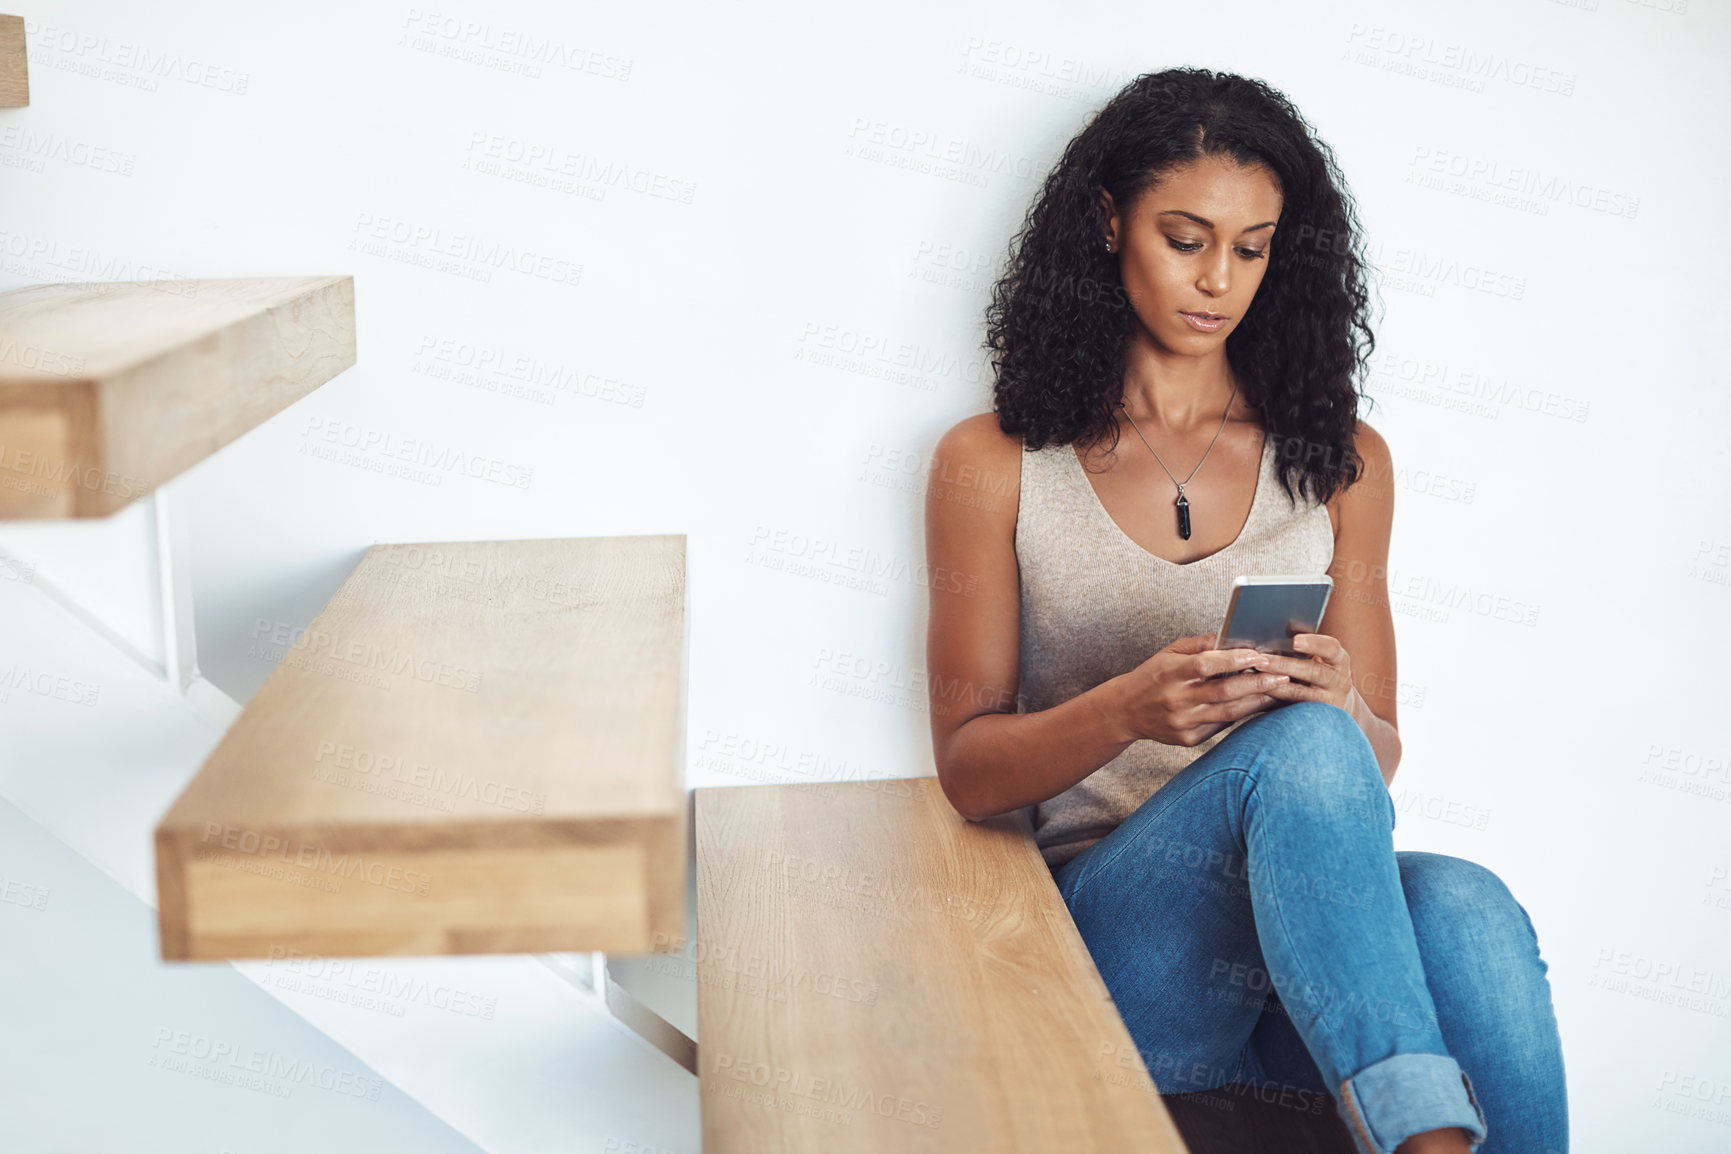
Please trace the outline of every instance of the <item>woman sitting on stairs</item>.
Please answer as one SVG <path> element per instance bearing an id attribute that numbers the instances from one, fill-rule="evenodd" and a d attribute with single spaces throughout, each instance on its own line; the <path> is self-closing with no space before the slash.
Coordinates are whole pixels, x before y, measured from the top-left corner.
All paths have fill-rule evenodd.
<path id="1" fill-rule="evenodd" d="M 928 641 L 934 753 L 945 796 L 972 821 L 1028 806 L 1040 849 L 1147 1067 L 1193 1146 L 1224 1130 L 1199 1103 L 1280 1102 L 1288 1121 L 1269 1148 L 1292 1151 L 1332 1096 L 1323 1124 L 1362 1154 L 1562 1154 L 1568 1146 L 1564 1066 L 1544 963 L 1527 913 L 1492 870 L 1454 856 L 1394 850 L 1391 781 L 1400 758 L 1394 635 L 1384 577 L 1393 511 L 1391 454 L 1382 436 L 1358 419 L 1354 379 L 1373 347 L 1358 223 L 1332 155 L 1285 97 L 1256 80 L 1194 68 L 1139 76 L 1074 137 L 1036 195 L 988 309 L 996 410 L 963 420 L 940 439 L 927 489 L 927 563 L 975 578 L 966 594 L 933 586 Z M 1239 574 L 1326 574 L 1336 583 L 1318 632 L 1293 636 L 1294 657 L 1214 646 L 1228 592 Z"/>

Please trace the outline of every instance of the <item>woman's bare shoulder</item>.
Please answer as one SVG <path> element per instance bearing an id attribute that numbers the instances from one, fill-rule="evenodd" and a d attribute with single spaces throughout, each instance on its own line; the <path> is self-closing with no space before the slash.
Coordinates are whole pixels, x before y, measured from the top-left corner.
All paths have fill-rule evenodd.
<path id="1" fill-rule="evenodd" d="M 1350 524 L 1369 523 L 1374 530 L 1378 525 L 1386 538 L 1393 511 L 1393 472 L 1391 451 L 1384 437 L 1367 423 L 1359 419 L 1355 428 L 1353 447 L 1361 462 L 1360 474 L 1352 485 L 1340 488 L 1327 502 L 1337 541 L 1343 529 Z"/>
<path id="2" fill-rule="evenodd" d="M 995 413 L 988 412 L 964 418 L 945 432 L 934 449 L 927 492 L 949 502 L 957 502 L 992 513 L 1007 513 L 1013 519 L 1017 508 L 1024 443 L 1019 437 L 1003 432 Z"/>
<path id="3" fill-rule="evenodd" d="M 948 429 L 939 442 L 940 446 L 949 445 L 953 449 L 967 451 L 987 459 L 1014 462 L 1023 449 L 1021 438 L 1004 432 L 995 413 L 985 412 L 965 418 Z"/>

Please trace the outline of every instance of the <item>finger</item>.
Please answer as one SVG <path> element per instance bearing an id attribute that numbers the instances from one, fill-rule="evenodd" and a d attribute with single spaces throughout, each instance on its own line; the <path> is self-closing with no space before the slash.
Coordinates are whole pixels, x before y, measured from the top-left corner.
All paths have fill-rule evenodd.
<path id="1" fill-rule="evenodd" d="M 1191 669 L 1189 680 L 1235 682 L 1239 679 L 1236 673 L 1253 673 L 1257 664 L 1257 651 L 1253 649 L 1210 649 L 1210 651 L 1191 657 Z"/>
<path id="2" fill-rule="evenodd" d="M 1192 679 L 1206 679 L 1222 674 L 1234 673 L 1253 668 L 1261 655 L 1255 649 L 1247 647 L 1237 647 L 1228 649 L 1209 649 L 1192 658 Z M 1238 679 L 1221 677 L 1224 682 Z"/>
<path id="3" fill-rule="evenodd" d="M 1255 668 L 1269 672 L 1282 673 L 1307 680 L 1315 680 L 1327 666 L 1327 662 L 1319 657 L 1292 657 L 1279 654 L 1265 653 L 1260 655 L 1261 660 L 1254 664 Z"/>
<path id="4" fill-rule="evenodd" d="M 1246 696 L 1253 696 L 1264 692 L 1273 686 L 1286 683 L 1289 677 L 1284 674 L 1266 674 L 1253 671 L 1242 676 L 1226 677 L 1204 683 L 1197 691 L 1203 701 L 1213 704 L 1233 701 Z"/>
<path id="5" fill-rule="evenodd" d="M 1178 638 L 1168 647 L 1171 651 L 1186 654 L 1198 653 L 1213 649 L 1217 638 L 1212 634 L 1201 634 L 1182 637 Z"/>
<path id="6" fill-rule="evenodd" d="M 1293 680 L 1268 688 L 1265 692 L 1269 695 L 1275 697 L 1284 702 L 1310 700 L 1331 700 L 1331 696 L 1322 687 Z"/>
<path id="7" fill-rule="evenodd" d="M 1292 636 L 1292 646 L 1299 652 L 1318 656 L 1333 661 L 1337 661 L 1342 648 L 1337 638 L 1317 633 L 1299 633 Z"/>
<path id="8" fill-rule="evenodd" d="M 1289 657 L 1282 654 L 1259 654 L 1254 667 L 1265 673 L 1282 673 L 1289 676 L 1316 676 L 1316 662 L 1308 657 Z"/>

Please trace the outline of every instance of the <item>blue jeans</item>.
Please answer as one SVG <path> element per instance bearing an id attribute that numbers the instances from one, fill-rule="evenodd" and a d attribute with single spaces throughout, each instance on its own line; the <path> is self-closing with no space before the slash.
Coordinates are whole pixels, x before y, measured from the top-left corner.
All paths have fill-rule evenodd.
<path id="1" fill-rule="evenodd" d="M 1368 739 L 1346 711 L 1326 702 L 1291 702 L 1249 717 L 1157 791 L 1109 835 L 1053 871 L 1059 889 L 1157 1088 L 1172 1095 L 1241 1082 L 1320 1109 L 1329 1094 L 1361 1154 L 1387 1154 L 1415 1132 L 1464 1127 L 1480 1154 L 1567 1154 L 1567 1114 L 1563 1059 L 1546 970 L 1529 916 L 1494 872 L 1458 857 L 1393 850 L 1395 807 Z"/>

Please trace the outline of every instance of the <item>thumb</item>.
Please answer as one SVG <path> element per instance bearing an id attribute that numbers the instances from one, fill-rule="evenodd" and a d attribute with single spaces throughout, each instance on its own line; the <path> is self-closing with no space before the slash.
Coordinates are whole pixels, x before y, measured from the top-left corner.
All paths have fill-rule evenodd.
<path id="1" fill-rule="evenodd" d="M 1217 641 L 1217 635 L 1212 633 L 1181 637 L 1168 647 L 1170 651 L 1186 654 L 1199 653 L 1214 649 Z"/>

